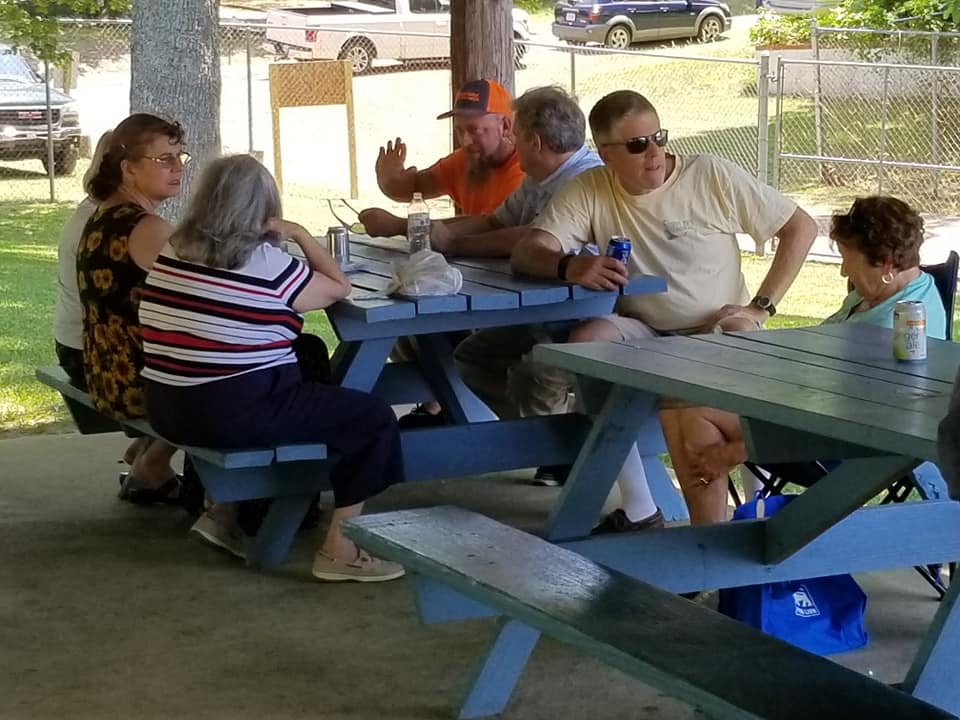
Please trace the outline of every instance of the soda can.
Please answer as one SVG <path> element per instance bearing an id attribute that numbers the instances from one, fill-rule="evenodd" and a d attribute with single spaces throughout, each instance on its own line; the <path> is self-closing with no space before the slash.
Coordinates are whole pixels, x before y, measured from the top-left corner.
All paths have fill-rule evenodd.
<path id="1" fill-rule="evenodd" d="M 925 307 L 921 301 L 905 301 L 896 303 L 894 310 L 894 358 L 899 361 L 908 362 L 923 361 L 927 359 L 927 340 Z"/>
<path id="2" fill-rule="evenodd" d="M 630 239 L 623 236 L 611 236 L 608 243 L 606 254 L 608 257 L 612 257 L 627 266 L 632 250 L 632 245 Z"/>
<path id="3" fill-rule="evenodd" d="M 328 228 L 327 235 L 328 245 L 328 249 L 331 255 L 339 265 L 343 265 L 348 262 L 350 258 L 349 249 L 349 232 L 347 228 L 343 226 L 333 226 Z"/>

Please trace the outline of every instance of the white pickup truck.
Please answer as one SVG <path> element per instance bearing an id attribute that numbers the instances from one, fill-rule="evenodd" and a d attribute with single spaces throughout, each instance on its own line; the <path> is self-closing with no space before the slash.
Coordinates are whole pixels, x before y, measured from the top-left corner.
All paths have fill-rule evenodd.
<path id="1" fill-rule="evenodd" d="M 450 25 L 449 0 L 330 0 L 306 6 L 267 10 L 266 19 L 266 48 L 282 57 L 301 59 L 349 59 L 356 75 L 368 72 L 376 59 L 406 62 L 433 59 L 448 60 L 450 56 Z M 529 17 L 525 11 L 514 8 L 513 14 L 514 59 L 518 67 L 525 51 L 524 40 L 530 40 Z"/>

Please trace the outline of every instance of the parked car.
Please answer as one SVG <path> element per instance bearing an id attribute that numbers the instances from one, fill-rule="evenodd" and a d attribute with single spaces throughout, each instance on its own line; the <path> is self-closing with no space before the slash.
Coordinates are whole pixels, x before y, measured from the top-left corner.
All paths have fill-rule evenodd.
<path id="1" fill-rule="evenodd" d="M 715 41 L 731 27 L 731 13 L 727 4 L 714 0 L 560 0 L 555 7 L 555 20 L 551 28 L 555 36 L 570 43 L 600 43 L 609 48 L 624 49 L 637 42 L 692 38 L 705 42 Z"/>
<path id="2" fill-rule="evenodd" d="M 44 81 L 33 69 L 23 56 L 17 53 L 8 45 L 0 43 L 0 160 L 38 159 L 49 173 L 47 144 L 48 128 L 46 105 L 47 88 Z M 79 155 L 81 132 L 79 118 L 71 97 L 50 87 L 50 96 L 54 175 L 71 174 L 75 169 Z"/>
<path id="3" fill-rule="evenodd" d="M 402 61 L 448 60 L 450 56 L 450 23 L 449 0 L 330 0 L 314 6 L 268 9 L 266 17 L 266 48 L 282 57 L 301 59 L 349 59 L 355 74 L 363 74 L 371 69 L 376 58 Z M 522 43 L 530 38 L 529 15 L 516 7 L 513 11 L 514 63 L 519 65 L 526 48 Z M 402 33 L 430 34 L 436 37 L 408 35 Z"/>

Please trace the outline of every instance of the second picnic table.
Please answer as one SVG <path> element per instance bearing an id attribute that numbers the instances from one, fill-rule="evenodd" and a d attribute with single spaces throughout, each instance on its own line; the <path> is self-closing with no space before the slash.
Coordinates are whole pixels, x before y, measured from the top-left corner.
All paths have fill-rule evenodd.
<path id="1" fill-rule="evenodd" d="M 589 420 L 578 414 L 493 422 L 494 415 L 463 383 L 456 369 L 448 333 L 478 329 L 530 324 L 555 324 L 559 332 L 578 321 L 611 313 L 620 293 L 593 291 L 561 281 L 518 277 L 511 273 L 508 259 L 451 258 L 450 263 L 461 271 L 465 282 L 456 295 L 411 298 L 385 296 L 395 262 L 406 260 L 407 246 L 402 238 L 374 238 L 353 234 L 350 246 L 351 260 L 359 269 L 349 274 L 354 290 L 349 299 L 329 307 L 326 314 L 340 341 L 332 361 L 335 382 L 345 387 L 374 392 L 394 405 L 436 399 L 442 403 L 447 426 L 404 431 L 403 446 L 408 480 L 434 479 L 571 462 L 589 427 Z M 636 274 L 620 292 L 627 294 L 659 293 L 667 289 L 663 278 Z M 412 337 L 416 355 L 416 363 L 387 362 L 399 337 Z"/>

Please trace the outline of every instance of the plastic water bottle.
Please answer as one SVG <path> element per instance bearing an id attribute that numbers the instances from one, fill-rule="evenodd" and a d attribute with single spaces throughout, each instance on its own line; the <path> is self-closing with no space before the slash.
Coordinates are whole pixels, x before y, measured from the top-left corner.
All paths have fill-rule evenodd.
<path id="1" fill-rule="evenodd" d="M 430 250 L 430 237 L 431 225 L 429 209 L 423 198 L 421 193 L 414 193 L 412 201 L 408 207 L 407 216 L 407 236 L 409 243 L 409 251 L 411 255 L 421 250 Z"/>

